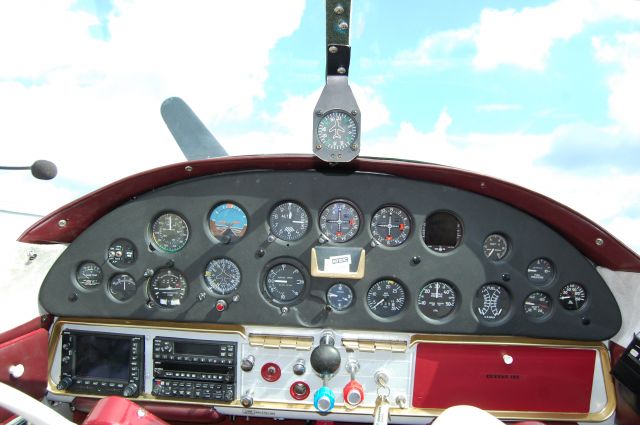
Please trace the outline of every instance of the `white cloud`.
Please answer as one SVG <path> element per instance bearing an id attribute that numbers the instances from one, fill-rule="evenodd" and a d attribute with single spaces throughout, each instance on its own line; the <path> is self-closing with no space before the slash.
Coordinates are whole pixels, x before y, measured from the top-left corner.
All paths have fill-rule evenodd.
<path id="1" fill-rule="evenodd" d="M 559 41 L 568 40 L 582 32 L 586 25 L 611 19 L 621 19 L 640 22 L 640 2 L 625 0 L 558 0 L 547 5 L 516 10 L 511 8 L 502 10 L 487 8 L 482 10 L 478 22 L 467 28 L 443 31 L 425 37 L 414 50 L 400 52 L 394 60 L 395 65 L 432 66 L 452 60 L 443 56 L 464 45 L 475 45 L 476 53 L 472 60 L 473 66 L 478 69 L 493 69 L 501 65 L 510 65 L 529 70 L 539 71 L 545 69 L 548 56 L 554 44 Z"/>
<path id="2" fill-rule="evenodd" d="M 640 32 L 624 34 L 617 34 L 614 42 L 607 42 L 597 36 L 591 40 L 598 60 L 604 63 L 612 63 L 618 65 L 620 69 L 611 76 L 608 80 L 610 95 L 608 100 L 610 116 L 616 121 L 627 131 L 636 136 L 640 136 L 640 121 L 637 114 L 640 109 Z"/>
<path id="3" fill-rule="evenodd" d="M 492 112 L 513 111 L 522 109 L 522 106 L 518 104 L 502 104 L 499 103 L 495 104 L 485 104 L 477 105 L 475 109 L 479 112 Z"/>

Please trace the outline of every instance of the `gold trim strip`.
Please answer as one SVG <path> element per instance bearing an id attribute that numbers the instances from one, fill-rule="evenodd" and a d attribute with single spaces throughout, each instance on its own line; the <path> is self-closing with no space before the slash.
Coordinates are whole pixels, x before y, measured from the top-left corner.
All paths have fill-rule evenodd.
<path id="1" fill-rule="evenodd" d="M 342 343 L 348 351 L 373 352 L 377 351 L 406 352 L 407 348 L 407 343 L 403 341 L 369 340 L 351 339 L 342 339 Z"/>
<path id="2" fill-rule="evenodd" d="M 310 350 L 313 345 L 313 337 L 293 336 L 270 335 L 254 334 L 250 334 L 248 338 L 250 345 L 255 347 L 272 348 L 278 349 L 279 348 L 290 348 L 298 350 Z"/>

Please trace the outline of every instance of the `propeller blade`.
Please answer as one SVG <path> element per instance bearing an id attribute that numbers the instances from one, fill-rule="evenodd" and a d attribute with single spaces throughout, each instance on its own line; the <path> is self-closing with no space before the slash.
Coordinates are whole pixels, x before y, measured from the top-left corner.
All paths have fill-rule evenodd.
<path id="1" fill-rule="evenodd" d="M 196 160 L 228 156 L 227 152 L 201 121 L 188 105 L 180 97 L 172 97 L 165 100 L 161 106 L 161 114 L 168 128 L 185 156 L 187 160 Z"/>

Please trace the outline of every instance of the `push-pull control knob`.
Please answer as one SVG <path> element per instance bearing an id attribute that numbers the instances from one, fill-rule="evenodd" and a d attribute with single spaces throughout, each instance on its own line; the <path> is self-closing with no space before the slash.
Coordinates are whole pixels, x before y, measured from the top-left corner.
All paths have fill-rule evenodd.
<path id="1" fill-rule="evenodd" d="M 249 355 L 245 357 L 244 357 L 241 362 L 241 368 L 243 371 L 248 372 L 252 370 L 255 364 L 255 358 L 253 355 Z"/>
<path id="2" fill-rule="evenodd" d="M 134 383 L 129 383 L 129 384 L 125 386 L 122 393 L 124 397 L 129 397 L 134 396 L 137 392 L 138 388 L 136 384 Z"/>
<path id="3" fill-rule="evenodd" d="M 319 412 L 323 413 L 331 411 L 333 409 L 335 402 L 335 396 L 333 392 L 329 387 L 323 386 L 316 391 L 314 397 L 314 406 Z"/>
<path id="4" fill-rule="evenodd" d="M 295 364 L 293 366 L 293 370 L 294 374 L 299 375 L 304 375 L 306 372 L 305 360 L 301 358 L 297 360 Z"/>
<path id="5" fill-rule="evenodd" d="M 242 406 L 246 408 L 248 408 L 252 406 L 253 404 L 253 399 L 252 395 L 250 391 L 248 391 L 241 397 L 240 401 Z"/>
<path id="6" fill-rule="evenodd" d="M 330 335 L 326 334 L 321 338 L 320 344 L 311 352 L 310 361 L 311 365 L 316 372 L 322 377 L 331 376 L 337 371 L 340 366 L 341 360 L 340 354 L 338 350 L 334 345 L 334 340 Z"/>
<path id="7" fill-rule="evenodd" d="M 363 387 L 359 382 L 355 380 L 351 380 L 343 389 L 343 396 L 345 403 L 351 406 L 357 406 L 363 401 L 364 397 L 364 391 Z"/>
<path id="8" fill-rule="evenodd" d="M 65 390 L 70 387 L 73 382 L 72 378 L 67 376 L 68 377 L 63 377 L 57 385 L 56 388 L 59 390 Z"/>

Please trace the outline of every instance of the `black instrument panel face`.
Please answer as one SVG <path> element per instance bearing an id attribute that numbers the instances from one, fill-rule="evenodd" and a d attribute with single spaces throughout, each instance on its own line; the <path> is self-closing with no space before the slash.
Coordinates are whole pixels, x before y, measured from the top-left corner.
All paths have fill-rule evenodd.
<path id="1" fill-rule="evenodd" d="M 595 340 L 604 340 L 618 332 L 622 320 L 615 299 L 591 262 L 552 229 L 523 212 L 491 198 L 433 183 L 369 173 L 348 174 L 307 171 L 257 171 L 209 176 L 173 184 L 144 194 L 110 212 L 77 237 L 52 267 L 40 290 L 40 304 L 55 316 L 153 320 L 411 332 L 498 335 Z M 312 248 L 333 246 L 338 254 L 346 248 L 364 249 L 364 277 L 313 277 Z M 334 261 L 334 270 L 349 266 L 350 256 L 336 255 L 323 261 Z"/>

